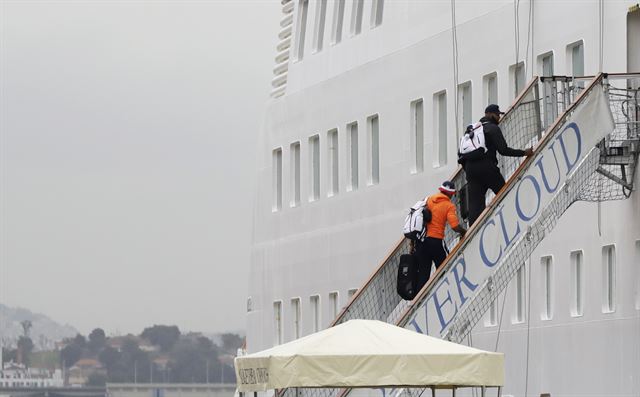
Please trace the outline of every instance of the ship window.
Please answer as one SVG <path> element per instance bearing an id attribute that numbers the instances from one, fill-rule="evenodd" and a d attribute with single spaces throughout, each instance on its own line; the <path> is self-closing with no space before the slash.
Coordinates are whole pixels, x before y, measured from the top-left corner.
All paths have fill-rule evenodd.
<path id="1" fill-rule="evenodd" d="M 314 35 L 314 47 L 315 51 L 321 51 L 323 47 L 324 32 L 325 26 L 326 12 L 327 4 L 327 0 L 318 0 L 316 8 L 316 13 Z"/>
<path id="2" fill-rule="evenodd" d="M 292 298 L 291 301 L 291 308 L 293 323 L 293 327 L 292 331 L 293 339 L 298 339 L 301 335 L 301 305 L 300 298 Z"/>
<path id="3" fill-rule="evenodd" d="M 410 144 L 413 161 L 411 173 L 418 173 L 423 171 L 424 167 L 424 114 L 423 99 L 418 99 L 410 103 Z"/>
<path id="4" fill-rule="evenodd" d="M 351 35 L 357 35 L 361 33 L 363 14 L 363 6 L 364 0 L 353 0 L 352 8 L 351 21 Z"/>
<path id="5" fill-rule="evenodd" d="M 458 85 L 458 101 L 461 111 L 459 123 L 460 123 L 459 130 L 463 131 L 466 126 L 472 123 L 472 86 L 470 81 Z"/>
<path id="6" fill-rule="evenodd" d="M 447 98 L 446 91 L 443 91 L 434 95 L 434 113 L 436 116 L 434 120 L 435 125 L 434 130 L 436 134 L 434 141 L 437 142 L 437 149 L 436 156 L 437 161 L 434 162 L 434 167 L 442 166 L 446 164 L 447 158 Z"/>
<path id="7" fill-rule="evenodd" d="M 342 38 L 343 23 L 344 19 L 345 9 L 345 0 L 335 0 L 334 4 L 333 21 L 332 40 L 332 44 L 336 44 L 340 42 Z"/>
<path id="8" fill-rule="evenodd" d="M 312 332 L 318 332 L 321 328 L 321 318 L 320 295 L 314 295 L 310 297 L 310 301 L 312 309 Z"/>
<path id="9" fill-rule="evenodd" d="M 296 48 L 295 46 L 297 60 L 302 60 L 304 55 L 305 37 L 307 21 L 308 5 L 308 0 L 298 0 L 297 20 L 296 33 Z"/>
<path id="10" fill-rule="evenodd" d="M 610 313 L 615 311 L 616 264 L 615 249 L 614 245 L 604 246 L 602 250 L 602 261 L 603 269 L 602 288 L 603 294 L 602 298 L 603 302 L 602 309 L 603 313 Z"/>
<path id="11" fill-rule="evenodd" d="M 355 288 L 352 288 L 348 290 L 348 299 L 350 300 L 357 291 L 359 289 Z"/>
<path id="12" fill-rule="evenodd" d="M 333 291 L 329 293 L 329 299 L 331 310 L 332 321 L 336 319 L 339 313 L 339 292 L 337 291 Z"/>
<path id="13" fill-rule="evenodd" d="M 571 64 L 570 64 L 568 69 L 571 70 L 572 76 L 584 76 L 584 45 L 582 40 L 567 46 L 567 59 L 570 59 Z M 575 86 L 579 87 L 583 87 L 585 82 L 581 81 L 575 81 Z"/>
<path id="14" fill-rule="evenodd" d="M 372 3 L 371 22 L 370 24 L 372 28 L 376 27 L 382 24 L 383 14 L 384 0 L 373 0 Z"/>
<path id="15" fill-rule="evenodd" d="M 279 301 L 274 301 L 273 305 L 274 309 L 274 345 L 282 344 L 283 340 L 282 316 L 282 301 L 278 300 Z"/>
<path id="16" fill-rule="evenodd" d="M 525 65 L 523 61 L 518 63 L 510 66 L 509 70 L 510 76 L 510 91 L 513 95 L 510 99 L 516 98 L 525 87 Z"/>
<path id="17" fill-rule="evenodd" d="M 252 310 L 252 297 L 248 297 L 246 303 L 246 310 L 247 312 L 251 312 Z"/>
<path id="18" fill-rule="evenodd" d="M 277 211 L 281 209 L 282 205 L 282 148 L 277 149 L 273 150 L 272 159 L 273 165 L 272 163 L 273 175 L 272 174 L 273 181 L 273 205 L 272 210 Z"/>
<path id="19" fill-rule="evenodd" d="M 574 317 L 578 317 L 583 315 L 584 287 L 584 276 L 583 253 L 582 251 L 575 251 L 570 254 L 571 291 L 571 299 L 570 314 Z"/>
<path id="20" fill-rule="evenodd" d="M 310 189 L 309 201 L 314 201 L 319 198 L 320 190 L 320 154 L 319 135 L 315 135 L 309 138 L 310 180 L 311 184 Z"/>
<path id="21" fill-rule="evenodd" d="M 484 324 L 486 327 L 495 326 L 497 325 L 497 309 L 498 299 L 496 298 L 490 303 L 489 308 L 486 315 Z"/>
<path id="22" fill-rule="evenodd" d="M 541 269 L 543 293 L 543 297 L 544 301 L 543 306 L 543 311 L 541 317 L 544 320 L 551 320 L 553 317 L 553 260 L 551 256 L 546 256 L 541 258 Z"/>
<path id="23" fill-rule="evenodd" d="M 348 156 L 349 170 L 349 182 L 348 191 L 358 190 L 358 172 L 359 174 L 358 165 L 358 125 L 356 121 L 347 125 L 349 144 Z"/>
<path id="24" fill-rule="evenodd" d="M 541 76 L 553 76 L 554 71 L 553 52 L 548 52 L 538 56 L 538 62 Z"/>
<path id="25" fill-rule="evenodd" d="M 485 106 L 491 104 L 498 104 L 498 97 L 497 76 L 496 72 L 483 76 L 484 90 L 484 102 Z"/>
<path id="26" fill-rule="evenodd" d="M 300 166 L 300 142 L 296 142 L 291 144 L 290 149 L 290 154 L 291 192 L 291 197 L 290 206 L 295 207 L 299 205 L 300 201 L 300 173 L 301 175 Z"/>
<path id="27" fill-rule="evenodd" d="M 627 14 L 626 23 L 626 56 L 627 62 L 626 61 L 627 71 L 631 72 L 640 70 L 640 7 L 636 6 L 632 6 Z M 629 86 L 635 88 L 639 88 L 640 80 L 637 78 L 628 82 Z"/>
<path id="28" fill-rule="evenodd" d="M 369 148 L 368 153 L 369 172 L 368 185 L 374 185 L 379 183 L 379 171 L 380 167 L 379 160 L 379 115 L 374 115 L 367 118 Z"/>
<path id="29" fill-rule="evenodd" d="M 568 46 L 571 54 L 571 70 L 573 76 L 584 76 L 584 46 L 583 41 L 579 41 Z"/>
<path id="30" fill-rule="evenodd" d="M 329 166 L 329 177 L 330 179 L 328 196 L 330 197 L 338 194 L 339 190 L 339 157 L 338 134 L 338 129 L 333 129 L 328 132 L 328 139 L 327 137 L 328 144 L 327 148 L 328 152 Z"/>
<path id="31" fill-rule="evenodd" d="M 635 271 L 636 285 L 635 306 L 637 310 L 640 310 L 640 239 L 635 244 L 635 263 L 632 267 Z"/>
<path id="32" fill-rule="evenodd" d="M 526 298 L 525 291 L 526 285 L 525 272 L 526 264 L 522 264 L 516 273 L 515 280 L 515 289 L 516 293 L 515 306 L 515 314 L 513 317 L 513 323 L 523 323 L 525 320 L 525 308 Z"/>

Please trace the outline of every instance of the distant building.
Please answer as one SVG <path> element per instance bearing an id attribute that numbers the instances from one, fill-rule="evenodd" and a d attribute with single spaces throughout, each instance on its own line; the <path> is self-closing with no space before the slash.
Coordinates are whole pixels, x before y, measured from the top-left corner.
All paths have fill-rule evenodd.
<path id="1" fill-rule="evenodd" d="M 73 366 L 69 368 L 67 373 L 68 377 L 68 385 L 73 386 L 81 386 L 86 384 L 90 375 L 94 373 L 101 373 L 106 374 L 106 371 L 102 365 L 98 360 L 92 359 L 79 359 Z"/>
<path id="2" fill-rule="evenodd" d="M 64 383 L 61 369 L 53 370 L 37 368 L 28 368 L 24 365 L 11 362 L 4 364 L 0 372 L 0 388 L 34 388 L 57 387 L 62 387 Z"/>

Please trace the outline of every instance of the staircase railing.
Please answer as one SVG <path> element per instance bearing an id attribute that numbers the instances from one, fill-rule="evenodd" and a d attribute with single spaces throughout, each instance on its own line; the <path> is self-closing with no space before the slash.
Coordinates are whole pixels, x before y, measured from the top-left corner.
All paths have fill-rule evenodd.
<path id="1" fill-rule="evenodd" d="M 578 97 L 555 121 L 549 128 L 536 147 L 535 154 L 523 162 L 508 182 L 469 230 L 467 239 L 452 251 L 443 265 L 416 297 L 396 324 L 410 327 L 421 332 L 427 332 L 429 321 L 425 318 L 423 323 L 415 318 L 415 314 L 424 307 L 425 302 L 432 297 L 447 275 L 452 269 L 459 289 L 467 288 L 468 297 L 460 290 L 460 304 L 451 320 L 444 322 L 440 321 L 441 327 L 437 333 L 432 328 L 429 333 L 457 341 L 462 340 L 486 311 L 489 305 L 528 257 L 533 249 L 555 225 L 558 218 L 574 202 L 578 199 L 581 185 L 573 186 L 577 183 L 583 184 L 596 169 L 599 149 L 591 146 L 587 155 L 580 158 L 581 162 L 566 171 L 571 173 L 561 187 L 547 186 L 546 176 L 540 189 L 547 189 L 548 193 L 557 192 L 537 214 L 521 216 L 516 229 L 511 225 L 506 224 L 504 212 L 508 211 L 503 205 L 507 197 L 516 189 L 520 189 L 525 179 L 530 177 L 526 172 L 535 169 L 537 163 L 543 175 L 542 151 L 551 149 L 557 161 L 560 154 L 556 154 L 554 146 L 562 131 L 566 130 L 565 122 L 586 99 L 598 89 L 602 89 L 604 76 L 600 73 Z M 466 264 L 470 258 L 465 258 L 465 249 L 475 242 L 478 246 L 478 250 L 483 250 L 482 237 L 490 224 L 493 228 L 497 222 L 501 228 L 504 239 L 504 253 L 501 246 L 501 257 L 492 264 L 493 258 L 473 258 L 474 265 L 480 266 L 484 262 L 489 269 L 485 269 L 484 275 L 476 274 L 473 283 L 467 273 L 460 273 L 469 270 Z M 508 269 L 504 274 L 497 271 L 503 267 Z M 561 180 L 559 167 L 557 181 Z M 529 226 L 525 231 L 520 229 Z M 561 143 L 563 151 L 565 143 Z"/>

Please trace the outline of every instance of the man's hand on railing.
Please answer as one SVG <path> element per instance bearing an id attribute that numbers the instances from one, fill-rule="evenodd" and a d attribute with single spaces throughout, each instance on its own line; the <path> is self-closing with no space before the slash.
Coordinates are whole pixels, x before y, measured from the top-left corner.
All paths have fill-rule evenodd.
<path id="1" fill-rule="evenodd" d="M 460 237 L 463 238 L 467 230 L 463 227 L 461 225 L 457 225 L 453 230 L 460 234 Z"/>
<path id="2" fill-rule="evenodd" d="M 532 156 L 534 152 L 533 153 L 533 148 L 526 148 L 525 150 L 524 148 L 525 155 L 526 157 L 530 157 Z"/>

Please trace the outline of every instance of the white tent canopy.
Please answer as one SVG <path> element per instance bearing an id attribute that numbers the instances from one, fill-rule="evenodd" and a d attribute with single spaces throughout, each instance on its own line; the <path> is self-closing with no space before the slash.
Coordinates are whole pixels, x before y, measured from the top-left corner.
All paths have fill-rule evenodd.
<path id="1" fill-rule="evenodd" d="M 238 391 L 244 392 L 295 387 L 371 387 L 394 386 L 433 386 L 437 387 L 468 386 L 502 386 L 504 382 L 504 357 L 502 353 L 488 352 L 434 338 L 379 321 L 367 320 L 353 320 L 270 349 L 236 358 L 235 363 Z"/>

